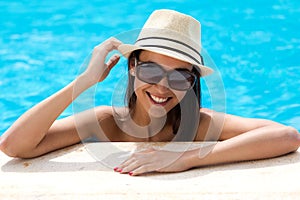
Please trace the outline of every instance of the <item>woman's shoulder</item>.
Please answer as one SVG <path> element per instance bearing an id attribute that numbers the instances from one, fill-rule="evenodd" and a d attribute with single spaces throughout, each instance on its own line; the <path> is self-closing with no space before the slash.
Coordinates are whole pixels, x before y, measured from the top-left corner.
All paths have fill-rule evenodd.
<path id="1" fill-rule="evenodd" d="M 108 118 L 115 118 L 113 119 L 123 118 L 127 116 L 128 116 L 129 110 L 127 107 L 122 107 L 104 106 L 97 106 L 99 107 L 95 107 L 94 110 L 97 117 L 98 121 L 100 121 L 104 120 Z"/>
<path id="2" fill-rule="evenodd" d="M 208 119 L 212 120 L 212 119 L 216 120 L 216 118 L 221 119 L 219 118 L 223 118 L 223 119 L 229 115 L 223 112 L 216 111 L 208 108 L 200 108 L 200 116 L 205 117 Z"/>
<path id="3" fill-rule="evenodd" d="M 219 112 L 206 108 L 201 108 L 200 111 L 200 118 L 197 137 L 196 141 L 197 140 L 203 141 L 208 140 L 215 141 L 219 140 L 227 115 L 225 113 Z"/>

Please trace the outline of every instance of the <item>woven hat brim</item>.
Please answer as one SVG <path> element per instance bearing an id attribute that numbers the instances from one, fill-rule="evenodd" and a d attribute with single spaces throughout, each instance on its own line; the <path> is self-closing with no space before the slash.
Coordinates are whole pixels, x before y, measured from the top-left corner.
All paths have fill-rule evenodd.
<path id="1" fill-rule="evenodd" d="M 128 58 L 133 51 L 138 50 L 145 50 L 164 55 L 177 59 L 183 61 L 187 62 L 195 66 L 199 67 L 199 68 L 201 72 L 201 77 L 209 75 L 213 73 L 215 71 L 209 67 L 205 66 L 195 62 L 187 57 L 179 53 L 165 49 L 158 48 L 152 47 L 143 47 L 134 45 L 126 44 L 122 44 L 118 47 L 118 51 L 125 57 Z"/>

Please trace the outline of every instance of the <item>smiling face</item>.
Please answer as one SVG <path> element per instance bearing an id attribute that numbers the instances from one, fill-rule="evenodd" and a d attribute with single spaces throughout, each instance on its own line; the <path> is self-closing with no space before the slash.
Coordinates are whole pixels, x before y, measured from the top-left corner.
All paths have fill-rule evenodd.
<path id="1" fill-rule="evenodd" d="M 135 75 L 136 70 L 135 67 L 135 63 L 131 61 L 130 65 L 131 67 L 131 75 L 135 76 L 134 87 L 135 93 L 137 97 L 135 110 L 138 112 L 146 112 L 150 114 L 155 117 L 160 117 L 168 112 L 178 104 L 186 94 L 186 91 L 182 91 L 171 89 L 168 84 L 167 77 L 162 78 L 159 83 L 155 84 L 149 84 L 138 79 Z M 152 62 L 157 64 L 161 66 L 166 72 L 178 69 L 190 71 L 193 69 L 192 65 L 186 62 L 179 60 L 160 54 L 148 51 L 142 51 L 139 56 L 139 62 Z"/>

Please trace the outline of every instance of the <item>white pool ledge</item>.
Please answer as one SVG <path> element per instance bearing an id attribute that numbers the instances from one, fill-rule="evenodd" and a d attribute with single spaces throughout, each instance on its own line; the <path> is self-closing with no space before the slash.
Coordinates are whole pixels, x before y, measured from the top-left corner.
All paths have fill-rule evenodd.
<path id="1" fill-rule="evenodd" d="M 300 197 L 300 151 L 280 157 L 272 159 L 223 165 L 194 169 L 179 173 L 152 173 L 145 176 L 132 177 L 126 174 L 121 174 L 114 172 L 111 168 L 118 160 L 106 155 L 117 155 L 119 151 L 130 151 L 141 145 L 149 145 L 149 143 L 113 143 L 113 147 L 111 143 L 91 143 L 86 146 L 81 144 L 70 147 L 33 159 L 17 159 L 11 158 L 0 152 L 0 199 L 95 199 L 198 199 L 296 199 Z M 101 149 L 103 160 L 102 162 L 96 162 L 94 153 L 94 149 Z"/>

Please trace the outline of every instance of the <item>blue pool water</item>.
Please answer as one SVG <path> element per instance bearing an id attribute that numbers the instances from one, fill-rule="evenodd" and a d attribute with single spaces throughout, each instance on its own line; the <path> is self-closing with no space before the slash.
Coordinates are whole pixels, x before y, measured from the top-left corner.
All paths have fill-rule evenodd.
<path id="1" fill-rule="evenodd" d="M 94 46 L 107 38 L 135 28 L 141 28 L 147 17 L 154 9 L 165 8 L 174 9 L 191 15 L 202 22 L 202 42 L 203 46 L 213 60 L 221 74 L 226 93 L 226 112 L 240 116 L 266 118 L 293 126 L 300 130 L 300 36 L 299 32 L 300 16 L 300 1 L 294 0 L 277 0 L 229 1 L 221 0 L 211 1 L 205 0 L 201 1 L 197 0 L 187 1 L 180 0 L 174 1 L 165 0 L 147 1 L 130 1 L 122 2 L 118 0 L 102 1 L 66 0 L 68 1 L 49 0 L 41 1 L 20 0 L 16 1 L 0 1 L 0 120 L 0 135 L 24 112 L 37 103 L 66 85 L 76 77 L 83 61 L 89 54 Z M 111 104 L 111 95 L 114 88 L 115 80 L 113 76 L 100 86 L 101 92 L 97 98 L 97 104 Z M 68 108 L 61 117 L 72 114 L 72 109 Z M 203 91 L 204 106 L 210 106 L 205 100 L 207 92 Z"/>

